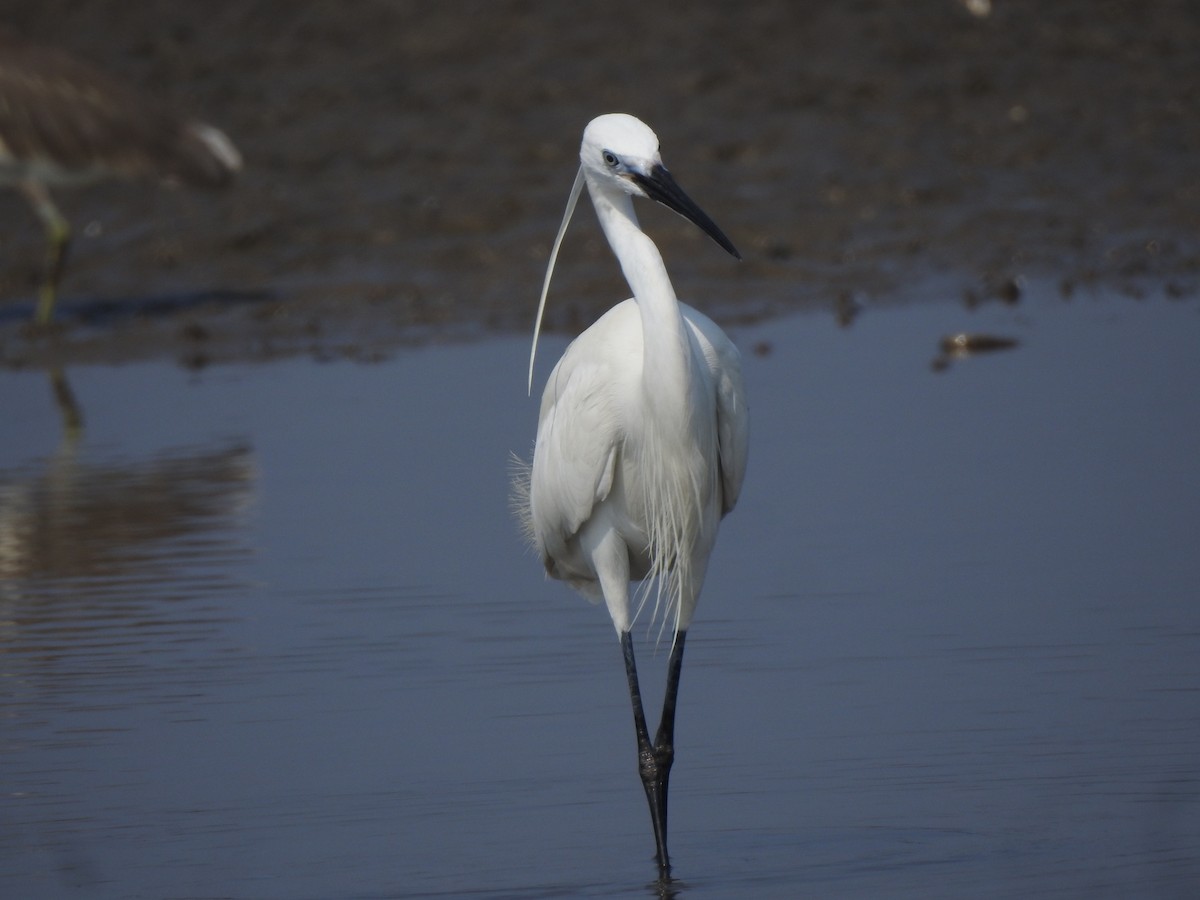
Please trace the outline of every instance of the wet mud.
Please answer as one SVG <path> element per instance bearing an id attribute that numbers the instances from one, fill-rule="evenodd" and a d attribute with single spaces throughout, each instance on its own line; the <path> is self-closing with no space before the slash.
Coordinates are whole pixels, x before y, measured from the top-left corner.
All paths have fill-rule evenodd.
<path id="1" fill-rule="evenodd" d="M 15 367 L 169 357 L 190 365 L 297 353 L 372 358 L 403 343 L 529 328 L 550 244 L 572 179 L 581 127 L 600 111 L 629 110 L 655 126 L 672 172 L 740 247 L 746 260 L 735 265 L 672 215 L 643 206 L 643 217 L 672 269 L 680 293 L 728 323 L 810 306 L 844 314 L 865 304 L 923 300 L 935 280 L 945 301 L 1018 303 L 1029 278 L 1051 283 L 1066 297 L 1097 284 L 1129 295 L 1194 298 L 1200 283 L 1200 116 L 1200 6 L 1181 0 L 1161 2 L 885 2 L 636 3 L 616 0 L 594 8 L 537 0 L 439 5 L 413 2 L 105 2 L 0 0 L 0 19 L 28 36 L 76 53 L 229 133 L 246 157 L 246 170 L 232 190 L 213 194 L 109 183 L 55 194 L 77 231 L 56 327 L 40 334 L 26 325 L 41 274 L 43 235 L 20 196 L 0 191 L 0 364 Z M 585 215 L 566 241 L 546 322 L 550 329 L 577 330 L 627 291 L 598 231 Z"/>

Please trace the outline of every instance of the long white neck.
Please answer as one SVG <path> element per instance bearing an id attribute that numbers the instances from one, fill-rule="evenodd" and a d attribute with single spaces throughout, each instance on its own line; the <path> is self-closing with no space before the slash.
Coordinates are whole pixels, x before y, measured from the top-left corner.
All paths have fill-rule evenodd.
<path id="1" fill-rule="evenodd" d="M 603 229 L 628 281 L 639 309 L 642 326 L 643 362 L 641 397 L 645 419 L 637 435 L 635 472 L 626 474 L 634 481 L 632 496 L 640 497 L 645 506 L 639 512 L 645 529 L 648 554 L 653 561 L 650 580 L 657 585 L 655 616 L 664 602 L 663 621 L 676 629 L 687 628 L 703 578 L 704 563 L 715 529 L 705 537 L 700 533 L 719 518 L 711 501 L 716 494 L 715 467 L 706 461 L 715 458 L 715 446 L 703 446 L 706 432 L 698 430 L 692 416 L 703 415 L 704 399 L 696 396 L 698 360 L 694 358 L 681 309 L 657 247 L 639 228 L 629 194 L 588 185 Z M 696 549 L 708 541 L 702 553 Z"/>
<path id="2" fill-rule="evenodd" d="M 687 390 L 691 362 L 686 328 L 675 293 L 659 251 L 651 239 L 640 229 L 629 194 L 596 186 L 589 181 L 589 190 L 601 224 L 640 310 L 643 329 L 643 382 L 649 407 L 673 417 L 688 407 L 683 396 Z"/>

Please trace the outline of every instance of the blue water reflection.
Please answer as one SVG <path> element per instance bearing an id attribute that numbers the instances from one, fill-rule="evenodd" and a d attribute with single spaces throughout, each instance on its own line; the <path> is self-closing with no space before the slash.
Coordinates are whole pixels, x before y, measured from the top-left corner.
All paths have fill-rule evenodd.
<path id="1" fill-rule="evenodd" d="M 508 516 L 507 455 L 532 441 L 537 403 L 524 396 L 525 337 L 406 350 L 378 365 L 297 361 L 190 372 L 159 364 L 68 371 L 87 425 L 72 444 L 40 373 L 0 375 L 0 405 L 10 413 L 0 454 L 3 585 L 0 589 L 0 892 L 5 896 L 643 896 L 655 873 L 617 645 L 606 615 L 543 577 Z M 725 524 L 690 641 L 681 694 L 672 803 L 673 854 L 685 897 L 1114 895 L 1186 897 L 1200 877 L 1200 646 L 1197 446 L 1200 317 L 1194 305 L 1079 298 L 1067 305 L 1032 291 L 1021 307 L 869 309 L 846 330 L 815 314 L 739 328 L 755 420 L 751 468 L 741 506 Z M 1016 348 L 931 368 L 941 336 L 961 329 L 1016 337 Z M 646 696 L 660 693 L 665 653 L 642 649 Z M 541 358 L 548 369 L 565 342 L 549 339 Z"/>

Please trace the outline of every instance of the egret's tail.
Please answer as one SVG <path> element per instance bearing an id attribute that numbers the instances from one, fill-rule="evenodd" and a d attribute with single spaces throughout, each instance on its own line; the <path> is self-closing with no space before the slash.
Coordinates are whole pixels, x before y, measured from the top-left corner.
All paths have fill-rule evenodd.
<path id="1" fill-rule="evenodd" d="M 658 622 L 658 641 L 669 627 L 673 633 L 687 627 L 698 591 L 692 566 L 692 549 L 697 538 L 698 516 L 688 512 L 692 506 L 698 506 L 695 496 L 675 481 L 665 479 L 647 493 L 649 499 L 646 514 L 651 570 L 639 586 L 636 619 L 652 597 L 653 603 L 647 627 L 651 631 Z"/>
<path id="2" fill-rule="evenodd" d="M 514 452 L 510 452 L 509 461 L 510 488 L 509 501 L 510 509 L 528 546 L 533 550 L 537 547 L 532 517 L 530 498 L 531 494 L 532 463 L 527 461 Z"/>
<path id="3" fill-rule="evenodd" d="M 671 435 L 661 435 L 656 429 L 647 429 L 636 466 L 645 482 L 642 489 L 643 517 L 650 568 L 638 592 L 637 612 L 650 605 L 649 630 L 658 622 L 659 641 L 668 627 L 675 633 L 688 629 L 705 577 L 707 557 L 715 535 L 715 525 L 719 517 L 715 503 L 720 503 L 717 466 L 691 465 L 662 465 L 662 460 L 670 458 Z M 717 448 L 711 447 L 711 453 L 698 453 L 694 459 L 715 458 Z"/>

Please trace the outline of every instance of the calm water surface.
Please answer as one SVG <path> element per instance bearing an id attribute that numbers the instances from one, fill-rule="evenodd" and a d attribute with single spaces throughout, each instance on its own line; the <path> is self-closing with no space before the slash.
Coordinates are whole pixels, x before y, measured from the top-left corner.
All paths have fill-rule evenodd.
<path id="1" fill-rule="evenodd" d="M 653 895 L 653 841 L 640 787 L 619 649 L 606 615 L 542 576 L 507 513 L 507 455 L 531 444 L 537 404 L 524 396 L 524 336 L 402 351 L 384 364 L 290 362 L 190 372 L 165 364 L 67 370 L 86 425 L 70 438 L 43 373 L 0 374 L 0 897 L 636 897 Z M 1069 303 L 1034 290 L 1022 305 L 969 311 L 941 303 L 866 312 L 846 330 L 819 314 L 739 328 L 755 421 L 747 491 L 722 532 L 685 661 L 672 790 L 672 846 L 680 897 L 1192 897 L 1200 887 L 1200 407 L 1200 312 L 1194 304 L 1078 296 Z M 1017 348 L 930 367 L 940 336 L 964 329 L 1017 338 Z M 666 653 L 649 634 L 639 646 L 647 696 L 659 696 Z M 542 379 L 565 341 L 543 343 Z"/>

